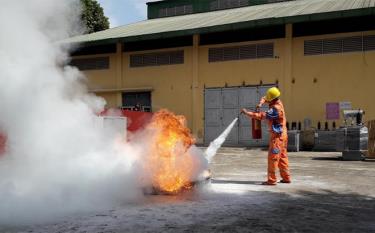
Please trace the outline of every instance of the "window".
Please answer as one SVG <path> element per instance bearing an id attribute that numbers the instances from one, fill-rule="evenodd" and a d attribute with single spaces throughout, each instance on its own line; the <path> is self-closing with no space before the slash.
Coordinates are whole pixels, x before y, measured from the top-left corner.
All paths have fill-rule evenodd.
<path id="1" fill-rule="evenodd" d="M 109 57 L 99 57 L 97 58 L 79 58 L 73 59 L 70 63 L 71 66 L 75 66 L 76 67 L 80 70 L 82 71 L 89 70 L 98 70 L 109 69 L 110 64 L 109 59 Z"/>
<path id="2" fill-rule="evenodd" d="M 130 92 L 126 93 L 126 92 L 122 94 L 122 97 L 123 109 L 128 110 L 134 111 L 134 110 L 147 112 L 151 112 L 152 108 L 151 107 L 151 92 Z"/>
<path id="3" fill-rule="evenodd" d="M 329 54 L 340 53 L 355 52 L 359 52 L 375 50 L 375 34 L 370 36 L 365 36 L 343 37 L 327 39 L 308 40 L 304 42 L 304 56 L 318 55 Z"/>
<path id="4" fill-rule="evenodd" d="M 163 65 L 182 64 L 184 63 L 184 51 L 182 50 L 180 51 L 163 52 L 157 53 L 152 53 L 138 54 L 130 55 L 130 67 L 134 68 L 135 67 L 159 66 Z"/>
<path id="5" fill-rule="evenodd" d="M 212 48 L 209 49 L 209 62 L 216 62 L 236 60 L 254 59 L 269 58 L 274 58 L 274 43 L 265 43 L 263 44 L 256 44 L 230 47 Z"/>
<path id="6" fill-rule="evenodd" d="M 184 5 L 180 6 L 176 6 L 168 8 L 163 8 L 159 10 L 159 17 L 167 17 L 180 15 L 191 14 L 193 13 L 193 6 L 191 5 Z"/>

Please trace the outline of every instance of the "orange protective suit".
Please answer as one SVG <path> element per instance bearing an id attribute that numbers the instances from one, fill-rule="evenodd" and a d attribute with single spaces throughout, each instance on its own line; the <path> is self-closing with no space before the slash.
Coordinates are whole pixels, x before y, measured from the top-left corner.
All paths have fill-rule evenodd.
<path id="1" fill-rule="evenodd" d="M 268 156 L 268 177 L 267 184 L 273 185 L 277 183 L 276 172 L 277 168 L 279 168 L 281 177 L 282 177 L 282 182 L 289 183 L 291 182 L 287 152 L 288 137 L 287 133 L 285 112 L 284 107 L 281 100 L 277 99 L 270 102 L 269 106 L 269 110 L 265 112 L 248 112 L 247 116 L 260 120 L 268 120 L 269 124 L 270 132 L 270 136 Z"/>

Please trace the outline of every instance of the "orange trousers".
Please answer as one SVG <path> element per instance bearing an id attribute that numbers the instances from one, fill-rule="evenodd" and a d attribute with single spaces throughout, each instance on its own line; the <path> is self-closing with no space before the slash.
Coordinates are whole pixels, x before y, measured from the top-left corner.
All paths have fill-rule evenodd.
<path id="1" fill-rule="evenodd" d="M 272 138 L 270 144 L 269 148 L 268 161 L 268 178 L 267 182 L 270 184 L 276 184 L 277 182 L 276 172 L 277 168 L 279 169 L 281 177 L 285 182 L 289 182 L 291 181 L 289 168 L 289 163 L 287 153 L 287 138 L 277 137 L 276 138 Z"/>

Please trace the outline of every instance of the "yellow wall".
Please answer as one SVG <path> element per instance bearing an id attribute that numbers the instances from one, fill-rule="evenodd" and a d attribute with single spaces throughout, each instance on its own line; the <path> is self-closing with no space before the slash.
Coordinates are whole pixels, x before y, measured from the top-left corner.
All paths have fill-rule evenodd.
<path id="1" fill-rule="evenodd" d="M 106 106 L 106 108 L 116 108 L 122 106 L 118 104 L 118 97 L 119 93 L 115 92 L 99 92 L 101 93 L 96 93 L 96 95 L 101 97 L 105 99 L 107 103 Z"/>
<path id="2" fill-rule="evenodd" d="M 222 47 L 253 44 L 258 43 L 271 42 L 275 42 L 275 56 L 283 57 L 283 39 L 273 40 L 242 43 L 223 44 L 207 46 L 201 46 L 199 50 L 199 82 L 201 86 L 206 85 L 207 88 L 214 87 L 224 87 L 226 83 L 229 86 L 242 86 L 244 82 L 247 85 L 259 85 L 261 81 L 265 84 L 273 84 L 277 82 L 277 80 L 282 81 L 283 71 L 283 64 L 282 59 L 276 58 L 241 60 L 220 62 L 208 62 L 208 52 L 209 48 Z"/>
<path id="3" fill-rule="evenodd" d="M 317 121 L 325 122 L 325 106 L 327 102 L 333 102 L 348 101 L 352 102 L 353 108 L 360 108 L 366 111 L 365 119 L 375 119 L 375 106 L 372 101 L 374 99 L 372 95 L 375 84 L 375 51 L 320 55 L 314 56 L 304 56 L 303 45 L 304 47 L 304 40 L 328 38 L 343 36 L 353 36 L 365 34 L 375 34 L 375 31 L 363 33 L 352 33 L 296 38 L 293 39 L 293 70 L 292 74 L 296 84 L 291 84 L 290 95 L 294 97 L 287 103 L 289 108 L 288 115 L 290 121 L 302 120 L 307 117 L 311 117 L 316 127 Z M 316 83 L 313 82 L 316 78 Z"/>
<path id="4" fill-rule="evenodd" d="M 156 111 L 160 109 L 167 108 L 177 114 L 187 116 L 189 128 L 192 126 L 192 119 L 191 110 L 192 100 L 191 96 L 192 72 L 192 49 L 188 47 L 184 48 L 175 48 L 161 51 L 166 51 L 185 50 L 185 64 L 156 66 L 147 67 L 129 68 L 129 63 L 130 55 L 139 53 L 140 52 L 130 53 L 125 53 L 123 56 L 123 63 L 122 88 L 129 88 L 127 87 L 135 88 L 152 87 L 153 91 L 151 92 L 152 104 L 152 110 Z M 161 50 L 153 50 L 147 52 L 156 52 Z"/>
<path id="5" fill-rule="evenodd" d="M 105 71 L 93 71 L 85 72 L 89 79 L 91 89 L 100 89 L 107 90 L 107 92 L 96 92 L 107 100 L 109 107 L 121 106 L 121 93 L 130 90 L 152 90 L 152 106 L 154 112 L 162 108 L 167 108 L 176 113 L 186 116 L 195 136 L 201 143 L 204 136 L 204 87 L 215 87 L 253 85 L 278 83 L 283 95 L 283 99 L 287 112 L 288 121 L 302 121 L 306 118 L 312 119 L 314 127 L 318 121 L 325 122 L 325 103 L 330 102 L 351 101 L 354 108 L 363 108 L 366 112 L 366 119 L 375 119 L 375 106 L 372 102 L 372 89 L 375 85 L 375 51 L 312 56 L 304 56 L 304 40 L 333 37 L 361 35 L 362 33 L 353 33 L 291 38 L 291 25 L 287 25 L 287 38 L 281 39 L 220 45 L 202 46 L 197 46 L 199 37 L 194 37 L 195 46 L 189 47 L 147 51 L 152 52 L 185 49 L 185 63 L 180 65 L 171 65 L 152 67 L 129 68 L 129 55 L 145 52 L 122 53 L 120 45 L 116 54 L 110 55 L 110 69 Z M 277 58 L 233 61 L 208 63 L 208 48 L 267 42 L 275 42 L 275 54 Z M 375 34 L 375 31 L 363 33 L 363 34 Z M 193 57 L 198 58 L 198 63 L 193 61 Z M 291 83 L 294 78 L 295 83 Z M 312 81 L 316 79 L 316 84 Z"/>
<path id="6" fill-rule="evenodd" d="M 89 87 L 89 89 L 94 90 L 103 89 L 107 89 L 116 88 L 116 67 L 117 69 L 116 62 L 116 54 L 102 54 L 100 55 L 75 56 L 74 58 L 90 58 L 105 57 L 109 57 L 110 59 L 110 68 L 105 70 L 92 70 L 84 71 L 84 74 L 88 77 L 89 81 L 88 83 Z"/>
<path id="7" fill-rule="evenodd" d="M 197 122 L 196 127 L 193 131 L 198 136 L 203 138 L 204 132 L 204 87 L 208 88 L 229 86 L 256 85 L 260 85 L 261 81 L 264 84 L 274 84 L 278 82 L 281 87 L 283 84 L 283 62 L 280 58 L 260 59 L 243 60 L 219 62 L 208 62 L 208 56 L 209 48 L 240 45 L 269 42 L 275 42 L 275 57 L 282 57 L 284 52 L 283 49 L 284 39 L 279 39 L 277 40 L 271 40 L 252 42 L 213 45 L 207 46 L 201 46 L 199 49 L 199 86 L 197 107 L 199 110 L 193 119 Z"/>

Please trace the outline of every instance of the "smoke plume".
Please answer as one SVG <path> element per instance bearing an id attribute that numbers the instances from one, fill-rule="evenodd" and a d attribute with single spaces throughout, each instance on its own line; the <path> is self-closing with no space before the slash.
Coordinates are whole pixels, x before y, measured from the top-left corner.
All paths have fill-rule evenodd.
<path id="1" fill-rule="evenodd" d="M 65 49 L 56 42 L 76 33 L 81 30 L 79 18 L 79 8 L 78 1 L 68 0 L 29 0 L 25 1 L 1 0 L 0 15 L 0 24 L 1 28 L 0 43 L 0 130 L 7 135 L 7 153 L 0 158 L 0 225 L 9 224 L 24 224 L 52 220 L 56 217 L 67 214 L 101 209 L 118 204 L 136 197 L 137 191 L 133 176 L 133 165 L 136 158 L 136 148 L 119 143 L 113 135 L 109 135 L 100 128 L 94 127 L 93 120 L 96 112 L 100 112 L 106 104 L 104 100 L 88 93 L 82 83 L 84 77 L 73 67 L 62 67 L 68 57 Z"/>
<path id="2" fill-rule="evenodd" d="M 232 122 L 216 139 L 210 143 L 209 147 L 206 149 L 205 154 L 208 161 L 210 163 L 217 153 L 217 152 L 221 147 L 231 132 L 233 128 L 237 122 L 239 118 L 235 118 Z"/>

